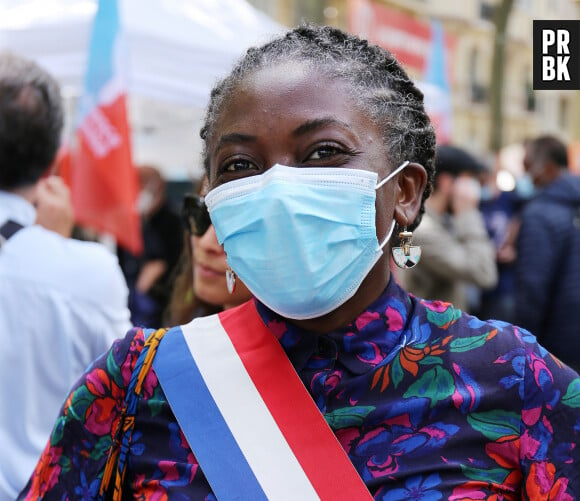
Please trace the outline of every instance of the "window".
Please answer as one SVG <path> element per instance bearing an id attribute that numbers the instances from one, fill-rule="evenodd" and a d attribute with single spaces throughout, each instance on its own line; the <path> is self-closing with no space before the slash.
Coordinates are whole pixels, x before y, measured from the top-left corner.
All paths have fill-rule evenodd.
<path id="1" fill-rule="evenodd" d="M 489 2 L 483 0 L 480 4 L 480 17 L 485 20 L 492 22 L 494 17 L 496 7 Z"/>
<path id="2" fill-rule="evenodd" d="M 523 82 L 524 108 L 526 111 L 533 112 L 536 108 L 536 103 L 535 94 L 533 89 L 533 85 L 531 79 L 531 70 L 527 67 L 526 67 L 523 74 Z"/>
<path id="3" fill-rule="evenodd" d="M 322 25 L 325 21 L 324 14 L 325 0 L 294 0 L 294 20 L 295 24 L 298 24 L 304 20 Z"/>
<path id="4" fill-rule="evenodd" d="M 558 123 L 561 128 L 565 129 L 568 127 L 569 119 L 569 113 L 570 105 L 567 99 L 562 96 L 559 101 Z"/>
<path id="5" fill-rule="evenodd" d="M 481 64 L 480 60 L 481 60 L 478 47 L 473 47 L 470 53 L 469 68 L 470 101 L 474 103 L 484 103 L 487 99 L 487 89 L 479 81 L 479 68 Z"/>

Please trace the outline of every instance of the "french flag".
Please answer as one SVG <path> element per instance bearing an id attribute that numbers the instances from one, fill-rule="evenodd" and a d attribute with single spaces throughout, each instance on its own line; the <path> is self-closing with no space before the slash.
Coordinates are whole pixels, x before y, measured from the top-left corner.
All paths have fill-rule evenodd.
<path id="1" fill-rule="evenodd" d="M 117 4 L 116 0 L 99 0 L 89 49 L 88 64 L 83 95 L 78 108 L 77 144 L 71 155 L 71 190 L 77 223 L 114 236 L 119 244 L 135 254 L 139 254 L 143 248 L 140 219 L 136 206 L 139 189 L 138 174 L 132 163 L 130 139 L 126 102 L 127 98 L 125 72 L 127 59 Z"/>
<path id="2" fill-rule="evenodd" d="M 239 499 L 289 501 L 333 501 L 372 500 L 371 495 L 342 447 L 307 391 L 278 341 L 263 323 L 252 300 L 242 305 L 213 316 L 194 319 L 191 323 L 168 331 L 161 342 L 153 363 L 154 370 L 177 420 L 218 500 Z"/>

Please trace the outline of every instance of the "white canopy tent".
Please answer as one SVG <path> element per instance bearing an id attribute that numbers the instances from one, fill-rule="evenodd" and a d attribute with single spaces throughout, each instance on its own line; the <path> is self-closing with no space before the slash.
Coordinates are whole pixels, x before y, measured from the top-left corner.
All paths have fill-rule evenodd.
<path id="1" fill-rule="evenodd" d="M 170 179 L 198 175 L 199 143 L 197 136 L 202 113 L 212 87 L 218 79 L 226 74 L 234 62 L 249 47 L 266 41 L 284 28 L 243 0 L 118 0 L 128 50 L 127 73 L 134 156 L 137 163 L 150 162 L 159 165 Z M 96 0 L 0 0 L 0 49 L 8 49 L 35 60 L 53 74 L 61 83 L 70 117 L 82 90 L 92 24 L 97 6 Z"/>

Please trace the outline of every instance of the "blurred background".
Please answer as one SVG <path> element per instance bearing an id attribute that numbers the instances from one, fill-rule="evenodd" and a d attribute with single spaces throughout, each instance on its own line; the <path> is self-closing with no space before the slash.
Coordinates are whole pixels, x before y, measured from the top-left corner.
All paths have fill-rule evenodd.
<path id="1" fill-rule="evenodd" d="M 339 27 L 364 36 L 394 52 L 423 90 L 441 142 L 450 141 L 487 160 L 489 164 L 499 163 L 516 176 L 521 174 L 522 141 L 543 133 L 553 133 L 570 145 L 570 162 L 573 170 L 580 173 L 580 91 L 534 91 L 532 84 L 533 58 L 532 33 L 533 19 L 580 20 L 580 2 L 573 0 L 464 0 L 460 2 L 437 0 L 248 0 L 254 5 L 284 25 L 293 26 L 303 19 Z M 443 31 L 443 52 L 438 37 L 438 28 Z M 505 176 L 506 187 L 512 186 L 511 176 Z"/>
<path id="2" fill-rule="evenodd" d="M 439 142 L 452 142 L 487 160 L 489 164 L 504 163 L 509 174 L 504 179 L 507 190 L 521 171 L 522 141 L 542 133 L 553 133 L 570 145 L 572 169 L 580 173 L 580 91 L 534 91 L 532 87 L 532 20 L 537 19 L 580 19 L 580 0 L 463 0 L 459 2 L 435 0 L 118 0 L 129 43 L 127 56 L 129 111 L 134 163 L 157 165 L 167 180 L 170 197 L 176 197 L 201 175 L 199 129 L 210 87 L 249 46 L 265 41 L 274 34 L 303 20 L 336 26 L 364 36 L 392 51 L 424 91 L 427 106 L 437 129 Z M 61 82 L 68 112 L 66 139 L 71 141 L 77 102 L 81 93 L 91 24 L 97 5 L 96 0 L 0 0 L 0 48 L 9 48 L 34 58 L 54 73 Z"/>

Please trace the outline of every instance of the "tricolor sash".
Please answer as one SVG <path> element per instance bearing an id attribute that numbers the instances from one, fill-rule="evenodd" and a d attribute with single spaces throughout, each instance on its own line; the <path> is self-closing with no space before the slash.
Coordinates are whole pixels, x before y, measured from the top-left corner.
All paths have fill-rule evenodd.
<path id="1" fill-rule="evenodd" d="M 220 501 L 235 499 L 246 500 L 311 500 L 346 501 L 372 499 L 370 493 L 301 381 L 278 341 L 261 320 L 253 302 L 249 301 L 241 306 L 216 315 L 196 319 L 183 327 L 170 330 L 162 340 L 153 364 L 157 376 L 174 414 L 214 493 Z"/>

